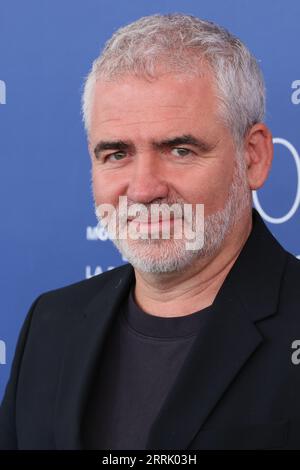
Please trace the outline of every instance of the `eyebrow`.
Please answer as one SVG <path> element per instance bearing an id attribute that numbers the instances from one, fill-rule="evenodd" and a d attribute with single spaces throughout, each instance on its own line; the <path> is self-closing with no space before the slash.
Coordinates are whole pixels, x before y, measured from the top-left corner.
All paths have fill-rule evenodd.
<path id="1" fill-rule="evenodd" d="M 94 149 L 94 153 L 96 157 L 99 156 L 100 153 L 105 150 L 126 150 L 130 147 L 133 146 L 128 142 L 126 142 L 121 140 L 117 140 L 115 141 L 101 141 L 97 143 Z"/>
<path id="2" fill-rule="evenodd" d="M 175 147 L 181 145 L 192 145 L 196 147 L 201 151 L 204 152 L 208 152 L 212 151 L 215 147 L 217 145 L 213 144 L 210 144 L 204 140 L 203 139 L 199 139 L 190 134 L 185 134 L 181 136 L 176 136 L 172 138 L 162 140 L 162 141 L 158 142 L 154 142 L 153 144 L 156 148 Z"/>
<path id="3" fill-rule="evenodd" d="M 179 146 L 180 145 L 192 145 L 198 148 L 201 152 L 206 153 L 210 152 L 215 148 L 216 144 L 210 144 L 204 140 L 197 138 L 190 134 L 186 134 L 179 136 L 177 136 L 159 141 L 152 141 L 152 146 L 157 149 L 162 149 Z M 116 140 L 111 141 L 99 141 L 96 145 L 94 149 L 94 153 L 97 158 L 101 152 L 107 150 L 118 150 L 125 151 L 131 148 L 135 148 L 131 141 Z"/>

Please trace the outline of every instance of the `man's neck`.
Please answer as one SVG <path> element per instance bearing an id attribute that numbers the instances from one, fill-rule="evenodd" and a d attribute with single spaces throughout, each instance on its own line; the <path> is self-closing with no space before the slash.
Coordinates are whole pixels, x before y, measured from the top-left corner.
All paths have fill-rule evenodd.
<path id="1" fill-rule="evenodd" d="M 225 279 L 238 257 L 251 231 L 252 225 L 251 213 L 246 218 L 240 219 L 226 239 L 221 250 L 211 259 L 200 259 L 187 270 L 183 272 L 163 273 L 145 273 L 135 270 L 136 284 L 134 293 L 136 302 L 143 311 L 156 316 L 166 317 L 185 316 L 209 306 L 212 304 Z"/>

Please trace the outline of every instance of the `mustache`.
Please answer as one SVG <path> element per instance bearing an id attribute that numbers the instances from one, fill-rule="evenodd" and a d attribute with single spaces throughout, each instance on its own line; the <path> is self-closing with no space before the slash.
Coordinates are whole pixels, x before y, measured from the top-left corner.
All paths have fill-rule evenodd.
<path id="1" fill-rule="evenodd" d="M 198 203 L 188 203 L 183 199 L 179 197 L 166 198 L 153 200 L 148 203 L 137 203 L 131 200 L 128 200 L 127 196 L 119 196 L 118 204 L 109 204 L 105 203 L 95 206 L 96 217 L 101 224 L 104 216 L 106 223 L 111 223 L 108 221 L 114 221 L 118 223 L 119 227 L 124 227 L 134 221 L 138 223 L 148 223 L 169 222 L 177 220 L 183 221 L 188 225 L 193 224 L 196 214 Z"/>
<path id="2" fill-rule="evenodd" d="M 163 220 L 182 219 L 184 212 L 184 207 L 185 201 L 171 200 L 167 200 L 165 201 L 153 202 L 146 204 L 132 203 L 128 203 L 127 211 L 123 211 L 118 208 L 116 209 L 118 219 L 121 223 L 125 224 L 132 221 L 136 219 L 140 222 L 146 222 Z"/>

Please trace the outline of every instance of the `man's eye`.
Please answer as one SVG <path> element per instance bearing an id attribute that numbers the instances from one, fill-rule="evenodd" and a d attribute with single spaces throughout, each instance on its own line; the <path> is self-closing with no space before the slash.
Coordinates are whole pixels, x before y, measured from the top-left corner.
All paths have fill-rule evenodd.
<path id="1" fill-rule="evenodd" d="M 184 157 L 191 154 L 191 150 L 189 149 L 177 147 L 172 149 L 172 154 L 178 157 Z"/>
<path id="2" fill-rule="evenodd" d="M 116 152 L 111 154 L 110 154 L 105 157 L 105 161 L 117 161 L 121 160 L 125 157 L 125 153 L 123 152 Z"/>

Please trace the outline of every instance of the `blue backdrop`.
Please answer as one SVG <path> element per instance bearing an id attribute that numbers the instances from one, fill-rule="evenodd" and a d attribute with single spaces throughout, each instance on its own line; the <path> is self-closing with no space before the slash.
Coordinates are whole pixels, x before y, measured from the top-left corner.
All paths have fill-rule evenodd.
<path id="1" fill-rule="evenodd" d="M 29 307 L 35 297 L 42 292 L 80 280 L 122 263 L 121 257 L 108 241 L 95 240 L 93 229 L 96 225 L 91 194 L 89 160 L 80 113 L 80 98 L 83 79 L 103 44 L 117 28 L 142 16 L 154 13 L 185 12 L 218 22 L 240 37 L 249 47 L 260 61 L 265 77 L 267 89 L 267 120 L 275 139 L 275 159 L 269 181 L 258 194 L 259 200 L 256 204 L 271 230 L 284 246 L 295 255 L 300 255 L 300 131 L 300 61 L 299 48 L 300 4 L 298 0 L 157 0 L 113 0 L 0 0 L 0 156 L 1 160 L 0 183 L 1 196 L 0 337 L 0 400 L 8 376 L 19 330 Z"/>

